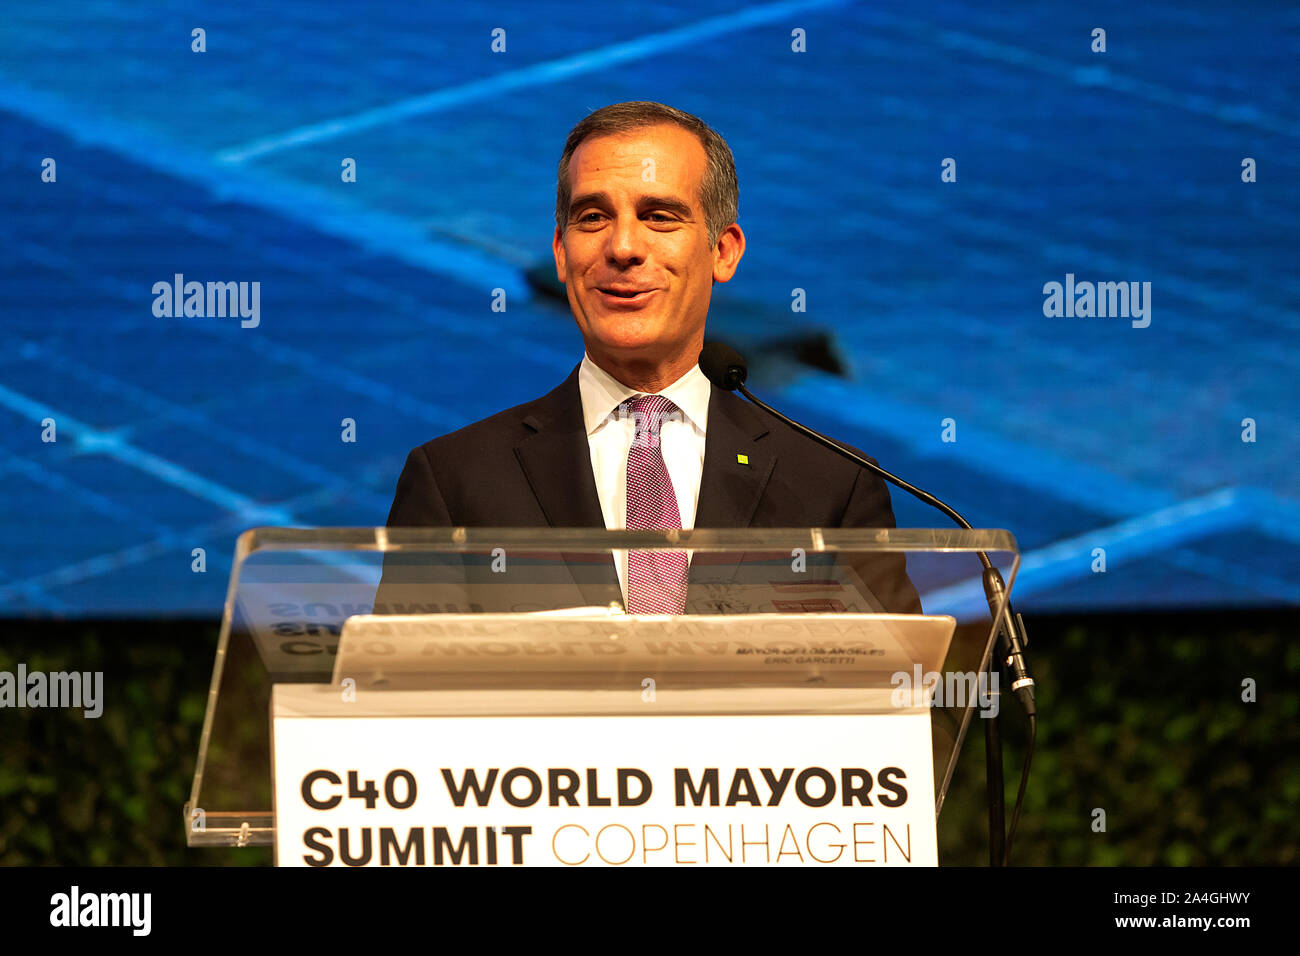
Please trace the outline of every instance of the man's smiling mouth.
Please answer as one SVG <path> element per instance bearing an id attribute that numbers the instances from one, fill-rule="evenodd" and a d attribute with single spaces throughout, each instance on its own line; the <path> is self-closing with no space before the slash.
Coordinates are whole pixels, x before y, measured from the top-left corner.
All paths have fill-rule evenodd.
<path id="1" fill-rule="evenodd" d="M 598 289 L 600 301 L 606 305 L 617 309 L 628 308 L 638 308 L 649 301 L 659 290 L 652 288 L 644 289 L 613 286 Z"/>
<path id="2" fill-rule="evenodd" d="M 655 291 L 653 288 L 632 287 L 628 286 L 610 286 L 606 287 L 600 287 L 599 291 L 606 294 L 613 295 L 623 298 L 632 298 L 645 293 Z"/>

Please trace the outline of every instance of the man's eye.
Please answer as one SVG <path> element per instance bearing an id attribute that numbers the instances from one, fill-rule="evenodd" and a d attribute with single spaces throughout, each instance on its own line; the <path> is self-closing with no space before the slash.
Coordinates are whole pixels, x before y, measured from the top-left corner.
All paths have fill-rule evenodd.
<path id="1" fill-rule="evenodd" d="M 671 223 L 676 221 L 675 217 L 670 214 L 659 212 L 646 213 L 648 219 L 661 223 Z M 578 223 L 591 223 L 604 218 L 604 214 L 598 211 L 592 211 L 577 217 L 575 221 Z"/>

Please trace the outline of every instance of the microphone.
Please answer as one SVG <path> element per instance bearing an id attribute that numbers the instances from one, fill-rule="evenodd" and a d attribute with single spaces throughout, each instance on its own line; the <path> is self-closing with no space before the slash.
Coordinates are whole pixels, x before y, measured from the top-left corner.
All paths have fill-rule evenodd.
<path id="1" fill-rule="evenodd" d="M 721 342 L 712 342 L 705 345 L 699 356 L 699 367 L 712 384 L 726 391 L 738 391 L 752 403 L 805 436 L 877 475 L 945 514 L 962 528 L 973 530 L 969 522 L 954 509 L 933 495 L 914 486 L 831 439 L 791 419 L 754 396 L 744 385 L 747 375 L 747 362 L 735 351 Z M 1001 618 L 996 621 L 998 632 L 998 653 L 1012 677 L 1012 689 L 1028 716 L 1035 716 L 1034 681 L 1030 673 L 1024 649 L 1029 642 L 1022 618 L 1013 612 L 1009 600 L 1003 606 Z M 979 550 L 978 556 L 983 566 L 982 583 L 992 616 L 997 617 L 999 603 L 1007 592 L 1004 580 L 985 552 Z"/>

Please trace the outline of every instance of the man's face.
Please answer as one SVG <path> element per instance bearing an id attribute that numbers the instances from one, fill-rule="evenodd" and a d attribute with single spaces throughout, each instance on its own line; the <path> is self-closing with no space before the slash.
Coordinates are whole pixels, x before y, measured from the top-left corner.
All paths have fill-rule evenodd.
<path id="1" fill-rule="evenodd" d="M 673 124 L 660 124 L 622 134 L 588 138 L 581 143 L 570 159 L 571 202 L 565 231 L 556 230 L 553 245 L 558 277 L 566 283 L 569 302 L 589 353 L 598 364 L 643 364 L 665 368 L 685 360 L 692 365 L 701 347 L 713 281 L 729 281 L 743 252 L 743 237 L 737 225 L 726 231 L 711 248 L 699 192 L 707 164 L 706 152 L 695 134 Z"/>

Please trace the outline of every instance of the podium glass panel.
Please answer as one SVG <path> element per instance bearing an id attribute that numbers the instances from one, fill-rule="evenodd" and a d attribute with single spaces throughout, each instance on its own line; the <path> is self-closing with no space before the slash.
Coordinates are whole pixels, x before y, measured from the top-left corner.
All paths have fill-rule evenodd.
<path id="1" fill-rule="evenodd" d="M 982 553 L 1012 587 L 1019 560 L 1013 536 L 1002 530 L 857 529 L 699 529 L 691 531 L 609 531 L 593 529 L 258 528 L 238 538 L 192 788 L 183 814 L 189 845 L 261 846 L 272 842 L 270 703 L 273 684 L 300 696 L 345 700 L 351 714 L 419 714 L 583 715 L 888 713 L 918 707 L 930 708 L 937 815 L 971 721 L 998 708 L 1005 697 L 984 679 L 995 631 L 982 581 Z M 627 614 L 624 555 L 631 550 L 687 552 L 689 564 L 683 614 Z M 1006 592 L 994 602 L 1000 616 Z"/>

